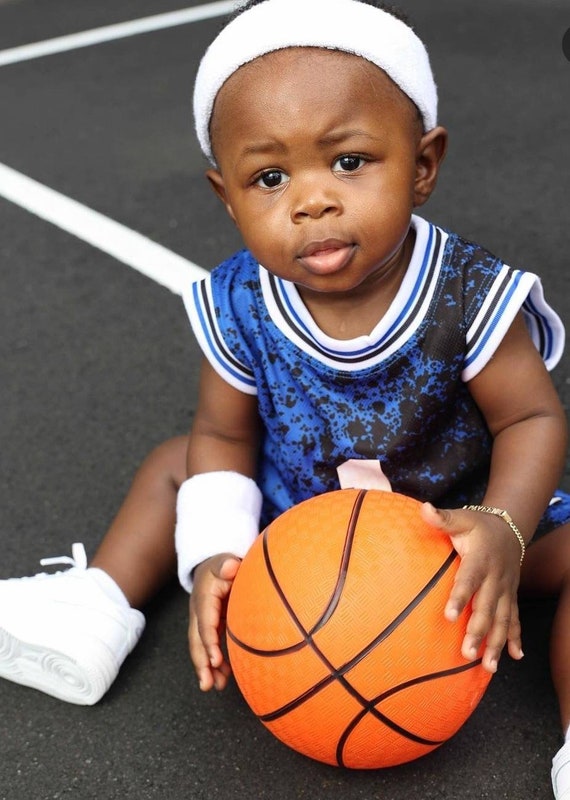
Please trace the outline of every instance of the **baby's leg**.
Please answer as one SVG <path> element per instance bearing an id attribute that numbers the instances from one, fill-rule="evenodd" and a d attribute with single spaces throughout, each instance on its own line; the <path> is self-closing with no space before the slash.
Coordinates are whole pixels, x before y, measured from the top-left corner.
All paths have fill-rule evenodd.
<path id="1" fill-rule="evenodd" d="M 552 678 L 558 699 L 563 734 L 566 738 L 566 743 L 554 758 L 552 774 L 554 792 L 557 800 L 570 800 L 570 738 L 569 734 L 570 722 L 570 524 L 567 524 L 542 537 L 528 548 L 521 576 L 521 593 L 533 596 L 558 597 L 557 606 L 551 632 L 550 654 Z"/>
<path id="2" fill-rule="evenodd" d="M 51 574 L 41 573 L 33 577 L 0 581 L 0 676 L 17 683 L 34 688 L 71 703 L 89 705 L 97 702 L 113 683 L 124 660 L 139 640 L 146 622 L 140 609 L 175 573 L 174 529 L 177 491 L 185 476 L 187 439 L 182 437 L 168 441 L 154 450 L 139 469 L 123 505 L 88 568 L 83 545 L 73 546 L 73 558 L 46 559 L 43 563 L 72 563 L 72 568 Z"/>
<path id="3" fill-rule="evenodd" d="M 532 596 L 558 598 L 557 607 L 552 627 L 551 642 L 551 664 L 552 676 L 559 703 L 562 727 L 565 733 L 570 725 L 570 525 L 565 525 L 542 537 L 528 548 L 521 576 L 521 593 Z"/>
<path id="4" fill-rule="evenodd" d="M 167 441 L 151 452 L 137 472 L 129 492 L 120 510 L 99 547 L 90 565 L 103 570 L 114 579 L 133 608 L 141 608 L 165 583 L 176 575 L 176 559 L 174 543 L 174 533 L 177 492 L 186 475 L 186 461 L 187 437 L 179 437 Z"/>

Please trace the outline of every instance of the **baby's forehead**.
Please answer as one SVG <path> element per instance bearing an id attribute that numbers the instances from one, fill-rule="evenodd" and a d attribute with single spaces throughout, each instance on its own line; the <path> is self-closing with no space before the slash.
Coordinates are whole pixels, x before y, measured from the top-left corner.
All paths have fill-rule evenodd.
<path id="1" fill-rule="evenodd" d="M 288 47 L 272 51 L 259 56 L 238 67 L 227 79 L 218 92 L 218 96 L 226 90 L 245 83 L 252 84 L 258 81 L 265 81 L 268 77 L 277 73 L 292 81 L 296 80 L 295 70 L 311 63 L 316 64 L 320 62 L 326 66 L 330 65 L 340 70 L 346 68 L 347 64 L 352 66 L 356 65 L 365 70 L 373 69 L 380 72 L 377 67 L 360 56 L 342 51 L 329 48 L 311 47 Z M 318 82 L 318 76 L 316 73 L 313 77 L 314 82 Z"/>
<path id="2" fill-rule="evenodd" d="M 359 85 L 359 91 L 369 92 L 371 105 L 375 103 L 380 93 L 384 96 L 388 93 L 393 99 L 410 109 L 413 116 L 421 124 L 421 115 L 414 103 L 387 74 L 383 69 L 359 55 L 331 48 L 309 47 L 287 47 L 264 54 L 239 67 L 223 84 L 214 103 L 210 129 L 215 130 L 217 111 L 228 97 L 236 107 L 243 103 L 243 111 L 247 114 L 247 105 L 255 102 L 258 92 L 269 82 L 275 83 L 275 79 L 299 85 L 310 83 L 314 95 L 318 96 L 325 70 L 334 75 L 345 77 L 350 74 Z M 275 97 L 275 102 L 279 101 L 280 97 Z"/>

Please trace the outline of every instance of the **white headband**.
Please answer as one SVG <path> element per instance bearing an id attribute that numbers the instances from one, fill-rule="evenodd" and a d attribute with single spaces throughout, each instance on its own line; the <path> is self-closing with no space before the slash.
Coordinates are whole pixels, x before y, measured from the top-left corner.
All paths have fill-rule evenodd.
<path id="1" fill-rule="evenodd" d="M 207 50 L 200 64 L 194 90 L 194 114 L 197 136 L 204 154 L 213 162 L 209 130 L 210 121 L 216 96 L 227 79 L 243 65 L 265 54 L 290 47 L 314 47 L 344 51 L 361 57 L 380 67 L 417 106 L 421 114 L 426 133 L 437 125 L 437 92 L 427 52 L 422 42 L 407 25 L 390 14 L 358 0 L 266 0 L 232 20 L 220 33 Z"/>

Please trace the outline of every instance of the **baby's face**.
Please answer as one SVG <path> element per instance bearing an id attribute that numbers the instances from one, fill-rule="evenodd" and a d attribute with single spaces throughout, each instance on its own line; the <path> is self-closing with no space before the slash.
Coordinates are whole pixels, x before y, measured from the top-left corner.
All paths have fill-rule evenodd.
<path id="1" fill-rule="evenodd" d="M 416 204 L 417 154 L 422 132 L 415 106 L 380 69 L 358 56 L 312 48 L 291 48 L 264 56 L 241 68 L 225 83 L 216 100 L 211 128 L 213 147 L 219 170 L 208 174 L 243 236 L 245 244 L 266 269 L 308 291 L 348 293 L 395 270 L 403 259 L 403 246 L 409 231 L 411 213 Z"/>

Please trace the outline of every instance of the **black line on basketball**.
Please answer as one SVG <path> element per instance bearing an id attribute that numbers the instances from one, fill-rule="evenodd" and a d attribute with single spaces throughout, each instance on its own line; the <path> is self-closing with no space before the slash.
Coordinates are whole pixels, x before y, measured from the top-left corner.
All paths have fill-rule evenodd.
<path id="1" fill-rule="evenodd" d="M 361 490 L 356 497 L 350 516 L 338 573 L 336 583 L 331 596 L 322 614 L 310 631 L 306 631 L 292 607 L 286 595 L 283 590 L 275 573 L 269 552 L 268 535 L 268 530 L 264 531 L 263 546 L 264 559 L 268 574 L 278 595 L 289 614 L 292 620 L 299 630 L 307 643 L 310 643 L 312 635 L 321 628 L 332 615 L 338 604 L 346 578 L 349 561 L 360 511 L 366 494 L 366 490 Z"/>
<path id="2" fill-rule="evenodd" d="M 271 658 L 273 657 L 285 655 L 296 652 L 303 649 L 307 645 L 307 640 L 304 638 L 295 644 L 279 649 L 266 650 L 253 647 L 244 642 L 233 633 L 229 627 L 226 628 L 226 633 L 233 642 L 245 651 L 254 655 L 258 655 Z"/>
<path id="3" fill-rule="evenodd" d="M 344 673 L 351 670 L 355 666 L 382 642 L 390 636 L 399 626 L 421 603 L 446 573 L 458 557 L 457 552 L 453 549 L 441 566 L 425 585 L 403 610 L 398 614 L 386 628 L 382 631 L 361 651 L 348 662 L 338 669 Z"/>
<path id="4" fill-rule="evenodd" d="M 369 701 L 367 707 L 362 709 L 353 719 L 349 724 L 339 739 L 337 746 L 336 755 L 337 762 L 339 766 L 345 766 L 344 761 L 344 749 L 350 735 L 364 717 L 369 713 L 373 713 L 376 705 L 399 692 L 416 685 L 441 678 L 458 674 L 480 666 L 482 659 L 478 659 L 460 666 L 432 673 L 415 678 L 398 685 L 382 693 Z M 441 745 L 444 741 L 435 741 L 423 740 L 419 737 L 415 738 L 406 734 L 407 738 L 413 739 L 415 741 L 429 745 Z"/>
<path id="5" fill-rule="evenodd" d="M 370 701 L 370 705 L 375 705 L 399 692 L 416 685 L 445 677 L 447 677 L 465 672 L 480 666 L 482 662 L 482 657 L 475 660 L 452 668 L 423 675 L 395 686 L 379 695 Z"/>
<path id="6" fill-rule="evenodd" d="M 367 714 L 370 713 L 369 709 L 362 709 L 353 719 L 339 738 L 336 750 L 336 759 L 338 767 L 345 767 L 344 756 L 344 751 L 349 737 L 352 732 Z M 441 745 L 444 741 L 431 741 L 418 736 L 400 727 L 386 718 L 388 721 L 388 727 L 400 734 L 404 737 L 417 743 L 432 747 Z M 380 720 L 385 722 L 385 719 Z"/>
<path id="7" fill-rule="evenodd" d="M 338 767 L 345 767 L 344 756 L 344 751 L 350 735 L 357 726 L 369 712 L 369 709 L 362 709 L 353 719 L 339 738 L 336 750 L 336 759 Z M 391 729 L 400 734 L 404 737 L 417 743 L 432 747 L 441 745 L 444 741 L 431 741 L 417 736 L 393 723 L 388 725 Z"/>
<path id="8" fill-rule="evenodd" d="M 276 720 L 299 707 L 306 701 L 310 699 L 323 689 L 335 682 L 338 679 L 336 674 L 331 673 L 312 686 L 303 693 L 286 704 L 275 710 L 258 716 L 262 722 L 270 722 Z"/>
<path id="9" fill-rule="evenodd" d="M 317 631 L 322 628 L 334 613 L 339 602 L 345 582 L 358 519 L 366 491 L 362 489 L 356 497 L 348 524 L 337 581 L 330 598 L 324 611 L 311 630 L 307 632 L 298 620 L 283 591 L 275 575 L 268 552 L 268 528 L 262 533 L 265 564 L 274 587 L 293 621 L 302 633 L 303 639 L 298 642 L 281 649 L 266 650 L 252 647 L 235 636 L 228 627 L 227 634 L 235 643 L 251 654 L 271 657 L 284 655 L 296 652 L 303 648 Z"/>
<path id="10" fill-rule="evenodd" d="M 352 551 L 357 524 L 366 493 L 366 490 L 361 490 L 357 496 L 352 510 L 347 529 L 340 567 L 335 588 L 324 612 L 320 619 L 310 631 L 310 635 L 314 635 L 319 630 L 324 627 L 333 614 L 339 603 L 346 580 L 350 558 Z"/>

